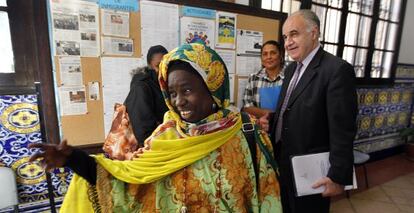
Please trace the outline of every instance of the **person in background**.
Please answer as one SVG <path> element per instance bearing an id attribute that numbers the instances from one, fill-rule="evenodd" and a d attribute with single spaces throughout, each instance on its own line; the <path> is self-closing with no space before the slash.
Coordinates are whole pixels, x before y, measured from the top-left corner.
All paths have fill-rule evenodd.
<path id="1" fill-rule="evenodd" d="M 270 40 L 265 42 L 261 48 L 261 59 L 263 68 L 256 73 L 250 75 L 244 94 L 242 110 L 258 118 L 262 117 L 275 110 L 278 100 L 284 76 L 283 75 L 284 53 L 283 47 L 276 41 Z"/>
<path id="2" fill-rule="evenodd" d="M 152 46 L 148 51 L 147 60 L 148 66 L 136 68 L 131 73 L 133 76 L 130 87 L 129 93 L 124 103 L 132 125 L 134 134 L 140 147 L 142 147 L 146 138 L 153 132 L 158 125 L 162 123 L 164 113 L 168 110 L 163 98 L 158 81 L 158 75 L 159 65 L 162 58 L 168 51 L 162 45 Z"/>
<path id="3" fill-rule="evenodd" d="M 292 14 L 285 22 L 282 29 L 285 49 L 294 62 L 285 68 L 285 77 L 278 106 L 271 121 L 271 137 L 276 150 L 275 154 L 280 170 L 281 195 L 284 212 L 292 212 L 296 213 L 309 212 L 328 213 L 330 206 L 330 197 L 343 193 L 345 185 L 352 185 L 353 169 L 353 142 L 357 131 L 356 120 L 358 108 L 357 104 L 356 81 L 354 69 L 349 63 L 323 50 L 319 42 L 320 30 L 320 21 L 316 14 L 309 10 L 301 10 Z M 291 156 L 316 153 L 329 152 L 330 167 L 326 176 L 312 184 L 312 188 L 324 187 L 324 193 L 299 197 L 295 197 L 291 160 Z"/>
<path id="4" fill-rule="evenodd" d="M 261 131 L 255 131 L 256 137 L 254 144 L 250 146 L 242 130 L 242 115 L 238 110 L 230 106 L 229 93 L 229 77 L 224 62 L 216 52 L 203 44 L 195 43 L 185 44 L 165 55 L 160 65 L 159 83 L 169 110 L 164 117 L 164 121 L 145 142 L 146 147 L 138 149 L 133 160 L 118 161 L 106 158 L 102 155 L 89 156 L 84 152 L 66 144 L 65 140 L 59 144 L 30 144 L 30 148 L 40 148 L 41 152 L 34 154 L 29 160 L 40 159 L 47 169 L 66 166 L 76 171 L 63 202 L 60 212 L 149 212 L 223 212 L 267 212 L 282 213 L 279 192 L 279 186 L 274 167 L 269 164 L 272 159 L 271 154 L 272 146 L 267 134 Z"/>

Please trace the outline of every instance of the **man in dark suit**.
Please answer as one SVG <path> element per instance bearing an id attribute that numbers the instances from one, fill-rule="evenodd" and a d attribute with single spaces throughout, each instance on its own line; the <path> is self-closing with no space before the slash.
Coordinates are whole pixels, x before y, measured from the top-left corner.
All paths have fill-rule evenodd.
<path id="1" fill-rule="evenodd" d="M 283 25 L 283 35 L 285 48 L 290 57 L 295 61 L 288 66 L 285 71 L 285 78 L 276 112 L 270 120 L 271 137 L 275 147 L 275 155 L 280 168 L 281 195 L 284 212 L 329 212 L 330 197 L 343 193 L 344 185 L 352 184 L 353 164 L 353 142 L 356 132 L 357 99 L 355 85 L 355 76 L 353 67 L 345 61 L 323 50 L 319 43 L 320 27 L 320 22 L 316 14 L 309 10 L 301 10 L 292 14 Z M 329 161 L 331 165 L 327 176 L 317 181 L 313 186 L 315 188 L 325 186 L 325 191 L 321 194 L 299 197 L 295 196 L 290 158 L 291 156 L 322 152 L 330 151 Z"/>

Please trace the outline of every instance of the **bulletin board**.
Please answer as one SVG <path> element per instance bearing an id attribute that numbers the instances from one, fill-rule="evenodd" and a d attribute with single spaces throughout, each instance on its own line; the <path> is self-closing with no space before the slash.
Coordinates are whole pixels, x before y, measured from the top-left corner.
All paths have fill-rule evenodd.
<path id="1" fill-rule="evenodd" d="M 101 54 L 96 57 L 81 57 L 83 83 L 87 89 L 88 82 L 99 82 L 99 87 L 100 100 L 92 100 L 86 99 L 87 113 L 76 115 L 60 115 L 60 126 L 63 138 L 68 139 L 68 143 L 75 146 L 84 145 L 91 146 L 96 145 L 100 145 L 105 141 L 104 122 L 103 97 L 101 66 Z M 259 17 L 241 14 L 237 14 L 237 29 L 251 30 L 263 32 L 263 42 L 270 40 L 278 40 L 281 26 L 281 21 L 276 19 Z M 141 16 L 140 11 L 136 12 L 129 12 L 129 39 L 133 39 L 133 56 L 108 56 L 111 57 L 141 57 Z M 55 74 L 57 89 L 61 86 L 60 71 L 59 64 L 60 56 L 54 56 Z M 238 77 L 236 73 L 236 82 L 234 85 L 235 97 L 237 97 L 237 81 Z M 130 84 L 129 80 L 128 82 L 119 82 L 119 84 Z M 98 17 L 102 18 L 102 13 L 100 12 Z M 58 101 L 58 107 L 62 103 Z"/>

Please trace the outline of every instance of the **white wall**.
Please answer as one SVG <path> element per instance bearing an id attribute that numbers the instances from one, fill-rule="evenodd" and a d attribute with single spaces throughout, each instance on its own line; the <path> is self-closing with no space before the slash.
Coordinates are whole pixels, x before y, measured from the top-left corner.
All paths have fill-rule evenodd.
<path id="1" fill-rule="evenodd" d="M 400 46 L 399 58 L 398 63 L 414 64 L 414 12 L 413 14 L 414 8 L 414 1 L 412 0 L 407 0 L 407 6 L 404 21 L 403 31 L 402 38 Z"/>

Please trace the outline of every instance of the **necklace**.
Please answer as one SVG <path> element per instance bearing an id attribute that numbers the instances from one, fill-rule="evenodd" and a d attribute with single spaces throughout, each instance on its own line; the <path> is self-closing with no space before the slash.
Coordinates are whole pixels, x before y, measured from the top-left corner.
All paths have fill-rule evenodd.
<path id="1" fill-rule="evenodd" d="M 216 160 L 214 163 L 214 168 L 218 170 L 218 176 L 216 180 L 216 186 L 215 201 L 214 212 L 218 212 L 219 205 L 219 201 L 220 201 L 222 196 L 221 187 L 222 180 L 221 179 L 221 170 L 222 158 L 220 148 L 218 148 L 217 151 L 217 155 Z M 186 205 L 187 201 L 187 187 L 188 171 L 186 166 L 183 170 L 183 196 L 183 204 L 180 210 L 180 213 L 187 213 L 188 209 Z"/>

